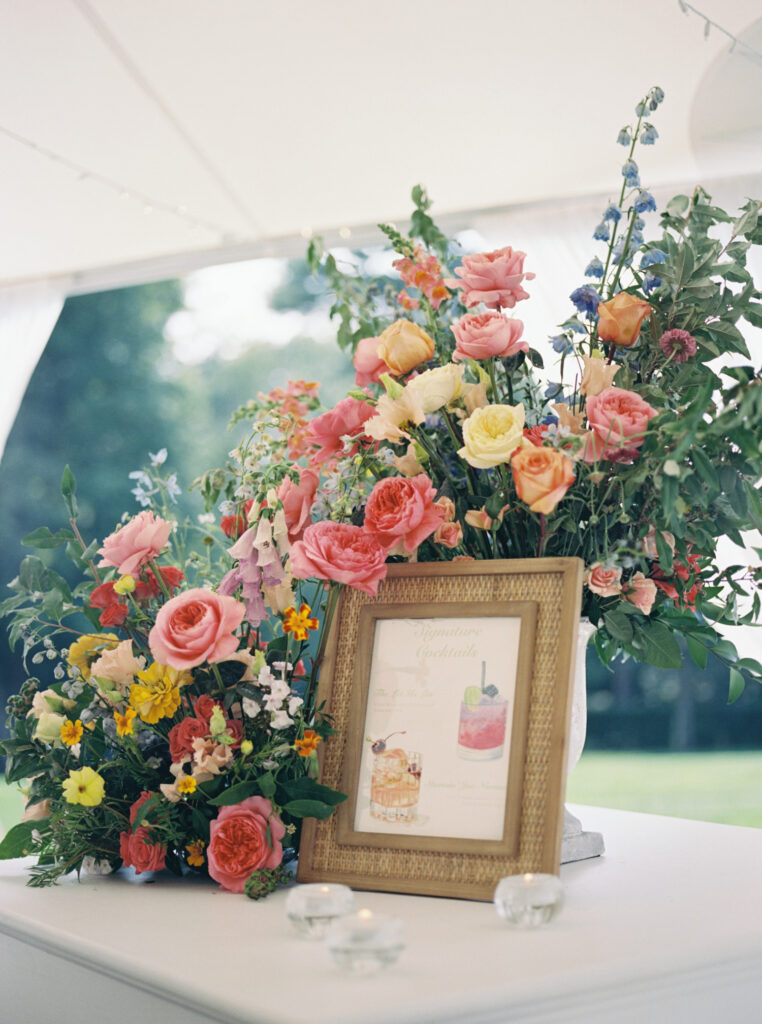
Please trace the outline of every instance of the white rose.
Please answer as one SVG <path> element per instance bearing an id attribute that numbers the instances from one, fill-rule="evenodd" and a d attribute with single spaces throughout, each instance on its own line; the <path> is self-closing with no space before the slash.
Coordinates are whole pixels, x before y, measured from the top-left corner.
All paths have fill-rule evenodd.
<path id="1" fill-rule="evenodd" d="M 454 402 L 463 393 L 463 376 L 465 367 L 461 364 L 449 363 L 443 366 L 425 371 L 408 382 L 405 390 L 411 390 L 420 396 L 423 407 L 425 413 L 431 413 Z"/>

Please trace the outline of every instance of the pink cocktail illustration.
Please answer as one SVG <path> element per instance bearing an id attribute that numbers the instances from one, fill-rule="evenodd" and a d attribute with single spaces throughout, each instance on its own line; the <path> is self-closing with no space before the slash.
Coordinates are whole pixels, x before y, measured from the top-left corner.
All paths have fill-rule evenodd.
<path id="1" fill-rule="evenodd" d="M 500 758 L 503 753 L 506 731 L 508 702 L 501 697 L 496 687 L 492 685 L 485 686 L 486 663 L 482 661 L 482 673 L 481 686 L 467 686 L 460 708 L 458 735 L 458 753 L 461 758 L 475 760 L 490 760 Z"/>
<path id="2" fill-rule="evenodd" d="M 398 748 L 386 749 L 384 741 L 377 741 L 373 745 L 373 762 L 371 778 L 370 803 L 370 814 L 374 818 L 392 822 L 411 822 L 417 818 L 421 781 L 421 754 Z"/>

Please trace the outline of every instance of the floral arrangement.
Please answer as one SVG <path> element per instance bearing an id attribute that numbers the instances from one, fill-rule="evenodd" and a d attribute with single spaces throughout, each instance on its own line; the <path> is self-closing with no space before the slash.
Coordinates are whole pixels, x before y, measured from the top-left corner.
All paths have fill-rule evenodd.
<path id="1" fill-rule="evenodd" d="M 525 253 L 510 248 L 465 255 L 435 227 L 425 190 L 416 187 L 410 235 L 383 224 L 403 287 L 392 290 L 340 266 L 315 240 L 307 257 L 332 283 L 340 344 L 353 350 L 357 389 L 319 414 L 318 384 L 298 381 L 252 400 L 232 417 L 248 429 L 225 467 L 208 471 L 195 482 L 206 507 L 198 522 L 174 522 L 175 477 L 163 475 L 164 450 L 133 476 L 141 509 L 102 541 L 85 542 L 78 528 L 74 477 L 67 467 L 61 486 L 71 526 L 56 533 L 36 529 L 23 543 L 38 549 L 63 548 L 83 578 L 74 588 L 39 556 L 27 556 L 0 612 L 11 618 L 11 642 L 23 644 L 24 658 L 53 672 L 50 686 L 31 676 L 8 706 L 11 739 L 2 742 L 9 782 L 28 780 L 26 817 L 0 843 L 0 856 L 39 855 L 30 881 L 42 885 L 73 869 L 206 871 L 224 888 L 259 897 L 286 879 L 304 816 L 327 817 L 344 797 L 317 782 L 317 747 L 332 734 L 330 717 L 316 703 L 316 681 L 340 588 L 345 584 L 375 596 L 390 561 L 578 556 L 585 564 L 583 611 L 596 626 L 596 648 L 605 662 L 621 654 L 667 668 L 681 665 L 680 636 L 701 668 L 710 653 L 730 667 L 730 698 L 738 697 L 748 677 L 762 682 L 762 664 L 739 656 L 716 626 L 753 620 L 759 611 L 762 570 L 717 564 L 718 535 L 743 543 L 743 531 L 762 528 L 762 376 L 750 360 L 739 322 L 762 327 L 762 303 L 745 265 L 749 248 L 762 242 L 761 203 L 749 201 L 734 221 L 701 189 L 667 203 L 656 239 L 645 240 L 645 217 L 657 204 L 640 183 L 634 148 L 654 143 L 657 133 L 647 119 L 664 97 L 652 88 L 617 139 L 627 150 L 619 196 L 608 205 L 593 237 L 605 246 L 571 296 L 575 310 L 551 341 L 560 365 L 550 380 L 513 310 L 529 297 Z"/>

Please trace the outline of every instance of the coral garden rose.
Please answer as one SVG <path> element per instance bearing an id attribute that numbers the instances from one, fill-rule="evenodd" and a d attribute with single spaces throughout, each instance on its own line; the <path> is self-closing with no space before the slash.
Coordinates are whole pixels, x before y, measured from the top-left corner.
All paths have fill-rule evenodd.
<path id="1" fill-rule="evenodd" d="M 167 850 L 165 846 L 160 844 L 151 842 L 151 831 L 148 827 L 141 825 L 134 832 L 128 831 L 120 833 L 120 854 L 125 866 L 134 868 L 137 874 L 147 871 L 156 871 L 164 869 Z"/>
<path id="2" fill-rule="evenodd" d="M 515 452 L 511 460 L 511 469 L 518 497 L 529 506 L 531 511 L 544 514 L 550 514 L 575 480 L 573 461 L 555 449 L 530 445 Z"/>
<path id="3" fill-rule="evenodd" d="M 431 413 L 454 402 L 462 394 L 464 367 L 452 363 L 447 364 L 423 372 L 409 380 L 406 386 L 406 392 L 412 392 L 420 396 L 424 413 Z"/>
<path id="4" fill-rule="evenodd" d="M 639 334 L 643 320 L 651 314 L 651 307 L 649 303 L 626 292 L 620 292 L 607 302 L 598 304 L 597 311 L 599 316 L 598 327 L 598 335 L 601 340 L 625 347 L 633 345 Z"/>
<path id="5" fill-rule="evenodd" d="M 99 567 L 112 566 L 117 568 L 120 574 L 137 576 L 142 566 L 158 556 L 168 539 L 173 525 L 155 515 L 152 510 L 144 510 L 106 538 L 98 552 L 102 557 Z"/>
<path id="6" fill-rule="evenodd" d="M 364 519 L 364 530 L 377 539 L 380 544 L 388 550 L 401 546 L 406 554 L 410 554 L 445 521 L 445 511 L 434 503 L 436 491 L 429 477 L 423 473 L 412 478 L 388 477 L 379 481 L 373 488 L 367 500 Z"/>
<path id="7" fill-rule="evenodd" d="M 477 468 L 488 468 L 509 462 L 512 454 L 522 443 L 525 418 L 523 403 L 515 406 L 492 404 L 475 410 L 462 424 L 464 445 L 457 453 L 471 465 Z"/>
<path id="8" fill-rule="evenodd" d="M 311 456 L 311 462 L 319 465 L 330 460 L 343 451 L 343 437 L 355 437 L 362 433 L 365 422 L 374 414 L 374 407 L 366 402 L 350 397 L 346 397 L 338 402 L 332 409 L 316 417 L 310 421 L 305 435 L 307 443 L 317 450 Z"/>
<path id="9" fill-rule="evenodd" d="M 636 572 L 629 581 L 623 584 L 622 593 L 624 597 L 642 611 L 644 615 L 650 614 L 657 594 L 657 588 L 654 580 L 645 577 L 642 572 Z"/>
<path id="10" fill-rule="evenodd" d="M 622 592 L 621 580 L 622 569 L 614 567 L 606 568 L 599 562 L 594 562 L 587 570 L 584 577 L 584 582 L 590 591 L 604 597 L 616 596 Z"/>
<path id="11" fill-rule="evenodd" d="M 508 318 L 495 311 L 490 311 L 485 313 L 466 315 L 450 327 L 456 339 L 456 347 L 452 356 L 453 360 L 472 359 L 481 360 L 493 357 L 508 357 L 520 352 L 526 352 L 529 348 L 528 342 L 520 340 L 524 326 L 521 320 Z"/>
<path id="12" fill-rule="evenodd" d="M 364 387 L 369 384 L 379 382 L 382 374 L 390 372 L 390 368 L 378 354 L 379 337 L 363 338 L 358 344 L 353 357 L 353 363 L 356 372 L 355 381 L 359 387 Z"/>
<path id="13" fill-rule="evenodd" d="M 462 302 L 469 308 L 481 302 L 485 303 L 488 308 L 513 308 L 517 301 L 529 298 L 529 294 L 522 288 L 522 281 L 534 279 L 534 273 L 524 272 L 523 267 L 526 254 L 509 246 L 489 252 L 464 256 L 462 263 L 454 272 L 461 280 L 446 280 L 449 286 L 462 288 Z"/>
<path id="14" fill-rule="evenodd" d="M 589 397 L 595 396 L 612 385 L 615 376 L 620 368 L 620 364 L 609 363 L 602 357 L 593 357 L 582 355 L 584 369 L 579 388 L 580 392 Z"/>
<path id="15" fill-rule="evenodd" d="M 322 520 L 307 527 L 301 540 L 293 545 L 290 555 L 293 575 L 301 579 L 315 578 L 345 583 L 372 596 L 376 595 L 379 582 L 386 577 L 386 549 L 374 536 L 357 526 Z"/>
<path id="16" fill-rule="evenodd" d="M 404 318 L 396 321 L 384 330 L 378 340 L 377 354 L 386 364 L 393 375 L 404 375 L 422 363 L 426 362 L 434 356 L 435 347 L 432 339 L 423 329 L 413 322 Z"/>
<path id="17" fill-rule="evenodd" d="M 189 669 L 206 662 L 212 663 L 223 660 L 238 648 L 238 639 L 233 634 L 245 617 L 245 605 L 231 597 L 220 595 L 202 588 L 193 588 L 169 600 L 158 612 L 155 623 L 149 634 L 149 646 L 156 661 L 176 669 Z"/>
<path id="18" fill-rule="evenodd" d="M 316 470 L 309 468 L 299 468 L 299 481 L 297 485 L 288 475 L 282 482 L 276 490 L 276 494 L 283 504 L 289 540 L 292 544 L 301 537 L 305 528 L 310 523 L 310 511 L 314 502 L 319 480 L 319 474 Z"/>
<path id="19" fill-rule="evenodd" d="M 624 452 L 634 453 L 643 443 L 650 419 L 657 415 L 657 411 L 635 392 L 615 387 L 609 387 L 596 396 L 589 397 L 587 404 L 587 417 L 592 433 L 588 435 L 583 455 L 586 461 L 596 461 L 601 458 L 612 459 Z"/>
<path id="20" fill-rule="evenodd" d="M 210 838 L 207 854 L 209 874 L 225 889 L 238 893 L 243 892 L 245 883 L 252 873 L 263 868 L 275 868 L 281 863 L 283 854 L 281 840 L 285 833 L 285 828 L 279 817 L 274 813 L 270 801 L 260 796 L 253 796 L 235 805 L 223 807 L 215 820 L 210 823 Z"/>

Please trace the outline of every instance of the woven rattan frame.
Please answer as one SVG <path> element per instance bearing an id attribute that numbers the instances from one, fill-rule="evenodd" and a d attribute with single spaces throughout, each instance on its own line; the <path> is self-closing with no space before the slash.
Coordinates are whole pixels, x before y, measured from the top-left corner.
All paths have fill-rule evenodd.
<path id="1" fill-rule="evenodd" d="M 321 782 L 355 796 L 359 739 L 363 718 L 362 690 L 368 668 L 358 650 L 368 649 L 360 629 L 375 617 L 392 616 L 415 609 L 426 616 L 479 614 L 478 609 L 501 605 L 507 614 L 523 613 L 535 631 L 525 667 L 526 685 L 519 683 L 510 756 L 509 796 L 504 839 L 498 842 L 353 833 L 353 799 L 328 820 L 306 819 L 301 839 L 298 874 L 299 881 L 340 881 L 353 888 L 490 900 L 498 879 L 508 874 L 559 871 L 565 777 L 565 750 L 570 712 L 576 635 L 580 615 L 582 564 L 578 559 L 533 559 L 391 565 L 375 599 L 349 587 L 343 590 L 320 678 L 318 702 L 325 702 L 338 733 L 327 742 L 321 756 Z"/>

